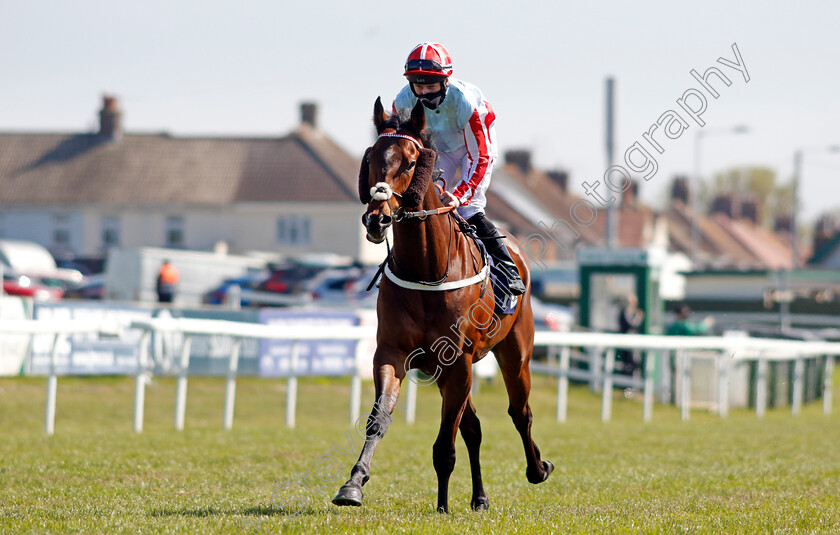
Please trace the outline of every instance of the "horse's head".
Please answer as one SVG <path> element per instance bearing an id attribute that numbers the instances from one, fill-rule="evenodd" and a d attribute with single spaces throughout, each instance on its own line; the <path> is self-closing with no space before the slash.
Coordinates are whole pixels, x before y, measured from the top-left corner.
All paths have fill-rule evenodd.
<path id="1" fill-rule="evenodd" d="M 375 101 L 373 121 L 378 134 L 376 142 L 366 152 L 362 162 L 359 180 L 359 194 L 361 202 L 369 206 L 361 219 L 367 231 L 367 239 L 374 243 L 381 243 L 385 238 L 387 230 L 394 221 L 394 215 L 399 207 L 419 207 L 430 185 L 436 155 L 432 149 L 426 147 L 429 138 L 425 135 L 426 121 L 423 105 L 418 101 L 407 120 L 402 120 L 397 115 L 389 117 L 385 112 L 380 98 Z"/>

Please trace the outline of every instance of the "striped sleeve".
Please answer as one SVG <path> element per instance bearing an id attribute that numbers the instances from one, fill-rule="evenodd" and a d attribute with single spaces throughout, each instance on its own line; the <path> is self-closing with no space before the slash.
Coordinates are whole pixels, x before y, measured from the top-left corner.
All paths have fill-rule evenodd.
<path id="1" fill-rule="evenodd" d="M 464 129 L 464 136 L 469 164 L 468 170 L 462 173 L 462 180 L 453 192 L 462 205 L 468 205 L 472 199 L 477 187 L 485 177 L 486 173 L 491 162 L 491 154 L 495 154 L 491 132 L 495 118 L 495 114 L 488 101 L 482 100 L 473 110 Z"/>

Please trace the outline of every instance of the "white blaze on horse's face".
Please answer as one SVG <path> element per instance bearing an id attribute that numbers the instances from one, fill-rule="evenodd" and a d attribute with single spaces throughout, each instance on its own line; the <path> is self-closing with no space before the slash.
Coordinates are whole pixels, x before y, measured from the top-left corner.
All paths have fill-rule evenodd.
<path id="1" fill-rule="evenodd" d="M 402 152 L 397 149 L 396 145 L 391 145 L 385 149 L 383 156 L 384 156 L 386 177 L 390 175 L 394 179 L 392 170 L 398 169 L 401 161 Z"/>

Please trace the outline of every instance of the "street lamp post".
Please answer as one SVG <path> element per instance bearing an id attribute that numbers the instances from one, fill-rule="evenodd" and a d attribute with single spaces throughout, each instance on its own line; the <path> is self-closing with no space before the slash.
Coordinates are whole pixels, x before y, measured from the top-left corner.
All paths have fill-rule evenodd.
<path id="1" fill-rule="evenodd" d="M 695 262 L 699 251 L 699 233 L 698 226 L 699 202 L 699 194 L 701 179 L 701 169 L 700 165 L 701 157 L 701 139 L 709 135 L 726 134 L 740 134 L 749 132 L 748 126 L 743 125 L 734 126 L 734 127 L 706 130 L 698 130 L 695 135 L 694 154 L 694 185 L 690 191 L 691 198 L 689 201 L 692 207 L 690 236 L 691 240 L 691 260 Z"/>

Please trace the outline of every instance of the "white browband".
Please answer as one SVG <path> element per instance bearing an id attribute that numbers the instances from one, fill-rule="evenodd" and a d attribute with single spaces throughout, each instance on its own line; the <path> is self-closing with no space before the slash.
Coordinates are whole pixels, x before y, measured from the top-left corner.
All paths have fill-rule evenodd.
<path id="1" fill-rule="evenodd" d="M 406 139 L 412 141 L 416 145 L 418 149 L 422 149 L 423 147 L 421 143 L 415 138 L 407 135 L 394 133 L 383 133 L 377 137 L 394 137 Z"/>

